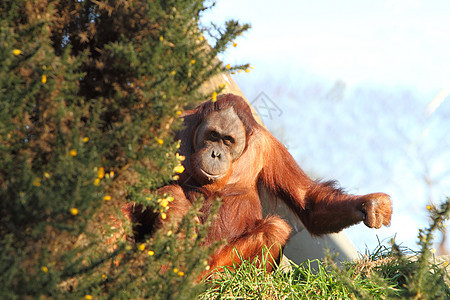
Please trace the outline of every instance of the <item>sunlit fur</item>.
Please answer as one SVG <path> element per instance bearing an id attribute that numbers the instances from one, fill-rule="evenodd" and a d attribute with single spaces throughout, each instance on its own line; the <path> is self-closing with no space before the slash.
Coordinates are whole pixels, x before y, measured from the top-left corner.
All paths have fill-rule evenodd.
<path id="1" fill-rule="evenodd" d="M 270 249 L 270 254 L 275 258 L 279 256 L 280 249 L 286 244 L 291 230 L 288 224 L 278 216 L 263 217 L 257 184 L 265 186 L 268 192 L 281 199 L 295 212 L 311 234 L 316 235 L 340 231 L 344 228 L 362 221 L 369 227 L 379 228 L 390 223 L 392 209 L 389 196 L 382 193 L 371 194 L 362 196 L 348 195 L 333 182 L 320 182 L 312 180 L 304 173 L 284 146 L 263 127 L 256 122 L 247 103 L 241 97 L 231 94 L 219 96 L 216 102 L 208 101 L 183 115 L 185 128 L 178 136 L 181 141 L 180 154 L 186 157 L 184 162 L 185 171 L 176 183 L 162 188 L 160 192 L 171 193 L 175 200 L 171 204 L 168 213 L 170 218 L 181 218 L 191 206 L 192 201 L 202 195 L 205 200 L 199 222 L 203 222 L 208 218 L 211 201 L 217 196 L 222 197 L 222 205 L 204 246 L 210 245 L 213 241 L 225 239 L 228 243 L 213 253 L 210 264 L 212 268 L 239 262 L 237 255 L 233 255 L 233 249 L 237 249 L 244 259 L 252 259 L 260 255 L 264 246 Z M 227 176 L 215 181 L 202 184 L 196 181 L 192 174 L 196 167 L 196 160 L 190 161 L 194 150 L 193 141 L 196 128 L 214 111 L 221 111 L 231 106 L 244 125 L 246 132 L 246 147 L 241 156 L 233 162 Z M 141 230 L 136 231 L 137 238 L 151 232 L 164 221 L 156 217 L 151 213 L 144 214 L 140 209 L 129 209 L 126 210 Z"/>

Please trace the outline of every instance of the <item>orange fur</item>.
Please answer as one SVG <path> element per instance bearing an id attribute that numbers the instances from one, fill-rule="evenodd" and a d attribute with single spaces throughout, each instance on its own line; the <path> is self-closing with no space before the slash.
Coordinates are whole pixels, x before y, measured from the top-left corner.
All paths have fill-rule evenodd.
<path id="1" fill-rule="evenodd" d="M 191 206 L 191 202 L 201 195 L 205 198 L 202 214 L 198 221 L 203 222 L 209 217 L 209 207 L 212 199 L 218 196 L 223 200 L 217 218 L 213 223 L 205 247 L 215 241 L 224 239 L 228 242 L 211 256 L 211 266 L 218 267 L 240 261 L 233 253 L 235 248 L 246 259 L 252 259 L 260 255 L 264 246 L 270 249 L 270 254 L 276 259 L 289 237 L 290 229 L 286 222 L 274 215 L 263 219 L 260 199 L 257 190 L 258 183 L 262 183 L 270 193 L 281 199 L 296 213 L 310 233 L 317 235 L 339 231 L 346 227 L 363 221 L 367 226 L 376 228 L 389 224 L 392 211 L 389 195 L 381 193 L 358 196 L 346 194 L 331 182 L 322 183 L 310 179 L 297 164 L 286 148 L 263 127 L 256 122 L 247 103 L 239 96 L 229 94 L 218 97 L 217 102 L 205 102 L 194 110 L 188 111 L 183 115 L 186 128 L 177 135 L 181 142 L 180 154 L 186 157 L 184 163 L 185 171 L 177 182 L 172 185 L 161 188 L 160 192 L 170 193 L 175 199 L 168 210 L 171 217 L 182 217 Z M 223 110 L 231 106 L 244 125 L 246 132 L 246 146 L 241 156 L 232 163 L 232 167 L 222 179 L 207 184 L 197 183 L 193 171 L 197 165 L 193 144 L 196 128 L 213 112 Z M 162 221 L 151 213 L 144 213 L 140 210 L 129 211 L 134 221 L 143 224 L 138 234 L 144 235 L 152 232 Z"/>

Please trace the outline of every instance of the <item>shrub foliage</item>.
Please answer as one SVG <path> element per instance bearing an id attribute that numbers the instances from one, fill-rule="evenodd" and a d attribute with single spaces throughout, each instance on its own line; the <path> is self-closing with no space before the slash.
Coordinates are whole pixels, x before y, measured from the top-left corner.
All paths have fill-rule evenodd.
<path id="1" fill-rule="evenodd" d="M 249 26 L 230 20 L 222 26 L 200 24 L 201 14 L 213 5 L 200 0 L 126 0 L 8 0 L 0 2 L 0 160 L 0 294 L 4 299 L 35 298 L 116 298 L 189 299 L 202 287 L 191 283 L 205 267 L 206 252 L 198 247 L 206 229 L 192 222 L 192 215 L 187 216 L 180 227 L 167 228 L 152 239 L 136 246 L 120 237 L 130 233 L 130 226 L 120 213 L 120 205 L 131 200 L 164 212 L 168 207 L 164 199 L 150 192 L 175 179 L 181 158 L 175 155 L 178 144 L 173 138 L 173 132 L 181 126 L 179 116 L 184 108 L 206 98 L 199 91 L 199 87 L 214 75 L 227 70 L 216 58 Z M 211 47 L 203 38 L 210 37 Z"/>

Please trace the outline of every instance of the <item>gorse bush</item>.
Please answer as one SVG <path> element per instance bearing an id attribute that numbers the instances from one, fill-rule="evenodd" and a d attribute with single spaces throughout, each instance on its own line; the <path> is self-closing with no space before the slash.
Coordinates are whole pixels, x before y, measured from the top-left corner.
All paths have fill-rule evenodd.
<path id="1" fill-rule="evenodd" d="M 198 89 L 211 77 L 228 69 L 216 59 L 248 26 L 231 20 L 222 27 L 200 24 L 201 13 L 212 5 L 199 1 L 102 0 L 98 1 L 36 0 L 7 0 L 0 3 L 0 247 L 0 294 L 2 299 L 37 298 L 114 298 L 191 299 L 202 287 L 192 283 L 206 267 L 207 251 L 198 247 L 206 231 L 205 227 L 192 222 L 192 211 L 178 227 L 169 228 L 141 244 L 128 243 L 121 237 L 132 234 L 130 224 L 121 216 L 120 207 L 125 202 L 142 203 L 162 213 L 170 206 L 170 197 L 154 195 L 150 192 L 176 178 L 182 157 L 174 155 L 179 144 L 173 139 L 173 132 L 181 127 L 179 116 L 184 108 L 205 99 Z M 203 38 L 210 35 L 211 47 Z"/>

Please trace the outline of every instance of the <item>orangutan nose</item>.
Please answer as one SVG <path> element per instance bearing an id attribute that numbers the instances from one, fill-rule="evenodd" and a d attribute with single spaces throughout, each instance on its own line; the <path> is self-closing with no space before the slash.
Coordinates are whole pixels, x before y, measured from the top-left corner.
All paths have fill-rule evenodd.
<path id="1" fill-rule="evenodd" d="M 211 154 L 211 156 L 214 160 L 216 158 L 220 160 L 221 158 L 221 153 L 213 150 Z"/>

